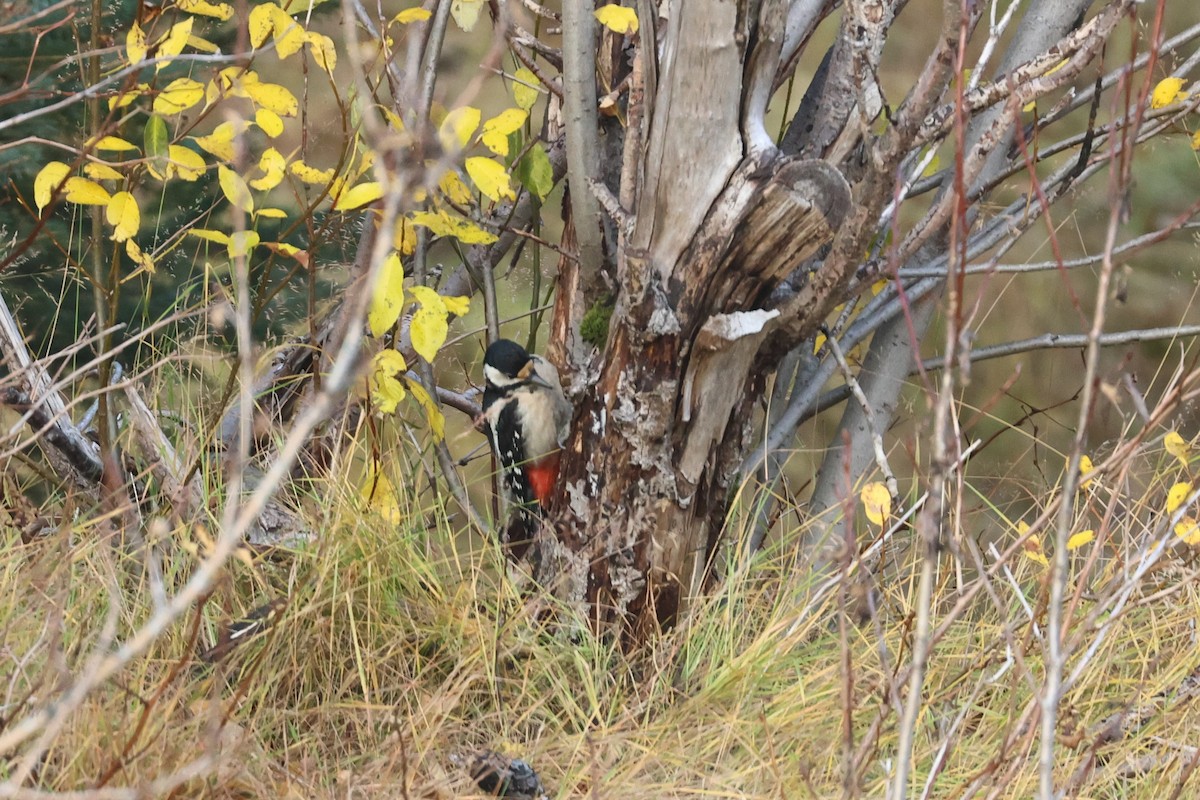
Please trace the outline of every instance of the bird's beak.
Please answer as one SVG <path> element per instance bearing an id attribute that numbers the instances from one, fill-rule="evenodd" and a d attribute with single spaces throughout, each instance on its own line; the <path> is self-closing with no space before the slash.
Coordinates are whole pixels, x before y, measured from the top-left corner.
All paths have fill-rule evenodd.
<path id="1" fill-rule="evenodd" d="M 520 370 L 519 377 L 524 381 L 548 389 L 554 389 L 551 385 L 536 372 L 535 362 L 531 360 Z"/>

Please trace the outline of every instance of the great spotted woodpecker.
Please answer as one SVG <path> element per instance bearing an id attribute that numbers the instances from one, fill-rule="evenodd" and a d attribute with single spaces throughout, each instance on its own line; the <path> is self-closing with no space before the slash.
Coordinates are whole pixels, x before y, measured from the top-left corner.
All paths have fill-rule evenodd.
<path id="1" fill-rule="evenodd" d="M 483 398 L 483 425 L 503 470 L 504 485 L 513 502 L 527 510 L 532 510 L 534 504 L 544 505 L 550 497 L 558 477 L 560 448 L 566 436 L 572 409 L 563 392 L 556 368 L 547 361 L 530 353 L 513 341 L 500 339 L 490 345 L 485 354 L 483 369 L 486 383 Z"/>

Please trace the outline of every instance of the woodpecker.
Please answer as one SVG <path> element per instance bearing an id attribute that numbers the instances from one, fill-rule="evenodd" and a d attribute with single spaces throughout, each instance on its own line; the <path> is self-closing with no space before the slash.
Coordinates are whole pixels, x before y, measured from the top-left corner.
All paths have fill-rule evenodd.
<path id="1" fill-rule="evenodd" d="M 491 344 L 485 353 L 483 369 L 486 383 L 483 398 L 482 427 L 486 432 L 503 469 L 505 487 L 512 500 L 523 509 L 531 510 L 535 504 L 544 506 L 551 495 L 558 476 L 560 448 L 566 436 L 572 409 L 562 390 L 556 368 L 546 360 L 531 354 L 512 340 L 500 339 Z"/>

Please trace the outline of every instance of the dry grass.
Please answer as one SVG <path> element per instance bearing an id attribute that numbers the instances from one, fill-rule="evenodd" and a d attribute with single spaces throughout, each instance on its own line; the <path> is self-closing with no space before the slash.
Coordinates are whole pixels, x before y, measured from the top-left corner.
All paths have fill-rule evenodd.
<path id="1" fill-rule="evenodd" d="M 917 560 L 902 531 L 879 562 L 873 617 L 855 617 L 856 599 L 835 591 L 813 603 L 811 578 L 782 551 L 764 554 L 752 569 L 729 575 L 713 596 L 697 603 L 684 623 L 644 650 L 629 655 L 506 574 L 494 545 L 452 529 L 437 505 L 420 508 L 417 492 L 400 491 L 398 524 L 366 510 L 351 483 L 331 480 L 307 509 L 323 536 L 311 549 L 237 560 L 209 600 L 87 700 L 58 736 L 26 785 L 57 791 L 140 784 L 179 770 L 197 757 L 220 753 L 220 767 L 181 786 L 175 796 L 250 797 L 460 797 L 476 790 L 451 757 L 486 747 L 527 759 L 556 797 L 829 797 L 849 786 L 863 797 L 882 796 L 889 775 L 910 644 Z M 1078 504 L 1081 527 L 1096 527 L 1099 539 L 1074 553 L 1072 590 L 1080 590 L 1070 630 L 1079 637 L 1067 674 L 1080 670 L 1061 715 L 1058 784 L 1090 797 L 1163 797 L 1188 774 L 1200 711 L 1181 694 L 1195 670 L 1197 593 L 1191 549 L 1174 544 L 1117 615 L 1103 609 L 1141 553 L 1166 531 L 1161 498 L 1181 469 L 1154 444 L 1133 459 L 1149 479 L 1096 482 Z M 914 787 L 933 797 L 1028 797 L 1036 791 L 1036 697 L 1042 678 L 1044 571 L 1020 553 L 985 588 L 964 537 L 1010 545 L 1016 533 L 966 485 L 964 511 L 940 563 L 933 619 L 941 631 L 930 663 L 916 739 Z M 120 638 L 155 610 L 143 566 L 83 515 L 56 534 L 25 544 L 6 534 L 0 564 L 3 720 L 17 720 L 82 668 L 111 613 Z M 211 666 L 196 658 L 230 621 L 277 597 L 288 600 L 277 623 Z M 166 586 L 178 585 L 203 555 L 206 535 L 180 526 L 163 543 Z M 1100 734 L 1105 722 L 1121 711 L 1139 721 L 1111 742 Z M 1097 521 L 1114 502 L 1121 508 L 1107 528 Z"/>

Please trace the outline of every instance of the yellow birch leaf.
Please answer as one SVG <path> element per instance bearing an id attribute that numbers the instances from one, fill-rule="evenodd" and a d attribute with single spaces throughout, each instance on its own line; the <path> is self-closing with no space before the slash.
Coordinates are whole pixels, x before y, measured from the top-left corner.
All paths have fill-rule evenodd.
<path id="1" fill-rule="evenodd" d="M 1186 81 L 1176 77 L 1169 77 L 1162 80 L 1155 86 L 1151 98 L 1151 108 L 1156 109 L 1162 108 L 1180 100 L 1186 99 L 1189 95 L 1181 90 Z"/>
<path id="2" fill-rule="evenodd" d="M 1171 431 L 1164 438 L 1164 447 L 1168 453 L 1176 458 L 1180 462 L 1182 466 L 1187 467 L 1189 463 L 1190 448 L 1186 440 L 1176 431 Z"/>
<path id="3" fill-rule="evenodd" d="M 410 293 L 419 304 L 419 308 L 414 312 L 410 326 L 410 332 L 413 349 L 430 364 L 445 342 L 448 335 L 448 323 L 446 307 L 440 295 L 431 288 L 423 286 L 415 286 L 410 289 Z"/>
<path id="4" fill-rule="evenodd" d="M 1200 151 L 1200 131 L 1197 131 L 1191 138 L 1191 148 L 1195 151 Z"/>
<path id="5" fill-rule="evenodd" d="M 326 72 L 332 75 L 337 63 L 337 53 L 334 41 L 331 37 L 317 32 L 307 32 L 306 39 L 310 53 L 317 65 Z"/>
<path id="6" fill-rule="evenodd" d="M 1178 482 L 1173 485 L 1168 492 L 1166 503 L 1166 512 L 1169 514 L 1174 512 L 1181 506 L 1192 491 L 1192 484 L 1189 482 Z"/>
<path id="7" fill-rule="evenodd" d="M 472 157 L 466 159 L 464 166 L 469 176 L 479 190 L 486 196 L 496 202 L 505 199 L 516 200 L 516 195 L 511 185 L 510 178 L 503 165 L 489 158 L 481 157 Z"/>
<path id="8" fill-rule="evenodd" d="M 111 136 L 104 136 L 97 140 L 92 146 L 95 150 L 112 151 L 123 151 L 138 150 L 137 146 L 126 140 L 119 137 Z"/>
<path id="9" fill-rule="evenodd" d="M 397 351 L 389 349 L 380 352 L 373 358 L 370 379 L 371 396 L 378 410 L 384 414 L 394 413 L 399 403 L 407 395 L 404 387 L 394 376 L 408 368 L 402 355 Z"/>
<path id="10" fill-rule="evenodd" d="M 112 198 L 107 191 L 97 183 L 86 178 L 80 177 L 69 177 L 64 185 L 64 199 L 75 204 L 86 205 L 107 205 Z"/>
<path id="11" fill-rule="evenodd" d="M 1083 455 L 1080 460 L 1079 470 L 1080 478 L 1080 487 L 1085 490 L 1091 487 L 1093 480 L 1086 477 L 1094 472 L 1094 466 L 1089 456 Z"/>
<path id="12" fill-rule="evenodd" d="M 1069 537 L 1066 546 L 1068 551 L 1073 551 L 1091 542 L 1095 539 L 1095 535 L 1094 531 L 1089 529 L 1077 533 Z"/>
<path id="13" fill-rule="evenodd" d="M 110 180 L 119 181 L 124 180 L 124 175 L 115 169 L 104 164 L 93 162 L 89 162 L 83 166 L 84 173 L 94 180 Z"/>
<path id="14" fill-rule="evenodd" d="M 145 59 L 147 52 L 147 47 L 145 34 L 138 23 L 135 21 L 126 35 L 126 56 L 128 61 L 131 65 L 136 64 Z"/>
<path id="15" fill-rule="evenodd" d="M 520 129 L 525 122 L 528 116 L 526 111 L 516 108 L 511 108 L 484 122 L 481 138 L 482 143 L 493 152 L 501 156 L 507 156 L 509 152 L 508 139 L 510 134 Z"/>
<path id="16" fill-rule="evenodd" d="M 497 237 L 472 222 L 449 216 L 443 211 L 437 212 L 417 212 L 412 215 L 413 224 L 427 227 L 434 235 L 455 238 L 465 244 L 490 244 L 497 241 Z"/>
<path id="17" fill-rule="evenodd" d="M 294 94 L 281 85 L 270 83 L 254 82 L 249 84 L 243 83 L 244 89 L 256 106 L 268 109 L 282 116 L 293 117 L 298 114 L 298 102 Z"/>
<path id="18" fill-rule="evenodd" d="M 249 230 L 235 232 L 229 236 L 228 249 L 231 260 L 245 256 L 255 247 L 260 243 L 260 235 L 255 231 Z"/>
<path id="19" fill-rule="evenodd" d="M 529 69 L 522 67 L 514 74 L 513 89 L 514 99 L 518 107 L 526 111 L 530 110 L 537 101 L 539 94 L 540 79 Z"/>
<path id="20" fill-rule="evenodd" d="M 477 22 L 485 0 L 452 0 L 451 15 L 463 31 L 470 32 Z"/>
<path id="21" fill-rule="evenodd" d="M 212 3 L 205 0 L 176 0 L 176 7 L 186 13 L 215 18 L 224 21 L 229 20 L 233 15 L 233 8 L 227 3 Z"/>
<path id="22" fill-rule="evenodd" d="M 378 515 L 385 523 L 395 526 L 400 525 L 404 520 L 404 516 L 400 508 L 395 491 L 390 481 L 383 473 L 373 470 L 365 480 L 360 492 L 369 509 Z M 384 413 L 394 413 L 394 405 L 392 411 Z"/>
<path id="23" fill-rule="evenodd" d="M 299 51 L 307 41 L 307 33 L 304 28 L 282 9 L 277 6 L 270 6 L 273 26 L 273 33 L 277 54 L 280 59 L 284 59 Z"/>
<path id="24" fill-rule="evenodd" d="M 156 266 L 152 257 L 148 254 L 141 250 L 134 239 L 130 238 L 125 241 L 125 247 L 126 253 L 131 260 L 141 269 L 154 274 L 156 270 Z"/>
<path id="25" fill-rule="evenodd" d="M 224 195 L 234 207 L 247 213 L 253 213 L 254 207 L 253 199 L 249 189 L 244 180 L 239 174 L 222 164 L 218 166 L 218 173 L 219 183 Z"/>
<path id="26" fill-rule="evenodd" d="M 169 145 L 168 150 L 168 156 L 167 173 L 168 177 L 176 175 L 182 179 L 191 182 L 196 180 L 202 176 L 207 168 L 202 156 L 189 148 L 181 145 Z"/>
<path id="27" fill-rule="evenodd" d="M 400 12 L 392 18 L 391 23 L 402 25 L 429 19 L 433 14 L 430 10 L 418 7 L 406 9 Z"/>
<path id="28" fill-rule="evenodd" d="M 195 142 L 203 149 L 222 161 L 231 162 L 235 157 L 233 142 L 236 136 L 240 133 L 239 127 L 228 121 L 220 124 L 208 135 L 193 137 Z"/>
<path id="29" fill-rule="evenodd" d="M 1174 527 L 1174 533 L 1187 544 L 1194 546 L 1200 543 L 1200 525 L 1194 517 L 1190 516 L 1184 516 Z"/>
<path id="30" fill-rule="evenodd" d="M 595 18 L 603 25 L 618 34 L 627 34 L 636 33 L 638 29 L 638 19 L 635 11 L 631 8 L 611 4 L 602 7 L 594 12 Z"/>
<path id="31" fill-rule="evenodd" d="M 230 241 L 229 235 L 219 230 L 192 228 L 187 231 L 188 234 L 207 241 L 228 245 Z"/>
<path id="32" fill-rule="evenodd" d="M 143 94 L 149 90 L 149 84 L 143 83 L 139 83 L 132 89 L 116 96 L 108 98 L 107 103 L 109 111 L 126 107 Z"/>
<path id="33" fill-rule="evenodd" d="M 274 25 L 272 7 L 279 8 L 272 3 L 263 3 L 254 7 L 250 12 L 248 19 L 248 30 L 251 47 L 256 49 L 263 46 L 274 34 L 275 29 Z"/>
<path id="34" fill-rule="evenodd" d="M 189 78 L 176 78 L 154 99 L 153 109 L 156 113 L 165 115 L 178 114 L 197 104 L 204 99 L 205 91 L 203 84 Z"/>
<path id="35" fill-rule="evenodd" d="M 416 243 L 416 233 L 412 220 L 407 217 L 398 217 L 395 224 L 394 230 L 393 247 L 403 256 L 411 255 L 415 251 Z"/>
<path id="36" fill-rule="evenodd" d="M 334 169 L 329 169 L 321 170 L 306 164 L 303 160 L 297 159 L 290 163 L 288 169 L 293 174 L 300 180 L 305 183 L 313 185 L 327 185 L 333 180 L 334 174 Z"/>
<path id="37" fill-rule="evenodd" d="M 166 35 L 159 44 L 156 51 L 156 57 L 168 59 L 157 61 L 155 66 L 157 72 L 171 63 L 170 57 L 179 55 L 186 45 L 191 33 L 194 20 L 189 17 L 171 27 Z"/>
<path id="38" fill-rule="evenodd" d="M 282 209 L 269 207 L 267 208 L 259 208 L 256 212 L 257 217 L 276 219 L 284 219 L 288 217 L 288 212 Z M 282 243 L 276 246 L 281 252 L 290 255 L 299 249 L 293 246 Z"/>
<path id="39" fill-rule="evenodd" d="M 891 512 L 891 496 L 886 486 L 878 481 L 865 485 L 860 493 L 860 499 L 863 504 L 866 516 L 875 525 L 883 525 Z"/>
<path id="40" fill-rule="evenodd" d="M 456 152 L 466 147 L 478 126 L 481 118 L 481 113 L 479 109 L 468 106 L 454 109 L 447 113 L 439 128 L 438 136 L 443 149 L 449 152 Z"/>
<path id="41" fill-rule="evenodd" d="M 814 339 L 814 344 L 813 353 L 814 355 L 818 354 L 826 342 L 826 336 L 822 333 L 818 333 Z"/>
<path id="42" fill-rule="evenodd" d="M 369 181 L 355 186 L 341 193 L 333 204 L 333 211 L 345 211 L 359 208 L 375 201 L 382 197 L 382 187 L 378 181 Z"/>
<path id="43" fill-rule="evenodd" d="M 447 170 L 439 181 L 439 188 L 451 202 L 460 205 L 469 205 L 474 196 L 456 171 Z"/>
<path id="44" fill-rule="evenodd" d="M 403 286 L 404 272 L 399 253 L 394 252 L 382 263 L 379 282 L 374 293 L 368 315 L 368 326 L 373 337 L 380 337 L 396 323 L 403 308 L 404 296 Z"/>
<path id="45" fill-rule="evenodd" d="M 255 122 L 266 135 L 271 138 L 275 138 L 281 135 L 284 131 L 284 125 L 282 120 L 278 114 L 266 108 L 258 108 L 255 114 Z"/>
<path id="46" fill-rule="evenodd" d="M 286 158 L 276 149 L 272 147 L 266 149 L 260 159 L 258 167 L 264 174 L 263 176 L 249 181 L 251 187 L 259 191 L 268 191 L 278 185 L 284 178 L 286 167 Z"/>
<path id="47" fill-rule="evenodd" d="M 200 52 L 211 54 L 216 54 L 220 53 L 220 48 L 215 43 L 194 34 L 187 39 L 187 45 Z"/>
<path id="48" fill-rule="evenodd" d="M 1044 552 L 1040 538 L 1035 536 L 1030 536 L 1023 542 L 1023 548 L 1025 556 L 1044 567 L 1049 567 L 1049 562 Z M 1017 524 L 1018 535 L 1022 537 L 1027 536 L 1029 532 L 1029 525 L 1022 521 Z"/>
<path id="49" fill-rule="evenodd" d="M 442 296 L 442 301 L 446 308 L 448 313 L 457 316 L 462 316 L 469 313 L 470 299 L 468 296 Z"/>
<path id="50" fill-rule="evenodd" d="M 54 191 L 62 185 L 70 174 L 71 170 L 70 166 L 64 163 L 56 161 L 50 161 L 38 173 L 34 181 L 34 197 L 39 213 L 50 201 Z"/>
<path id="51" fill-rule="evenodd" d="M 406 381 L 409 391 L 422 407 L 430 425 L 430 429 L 436 441 L 442 441 L 445 437 L 445 417 L 439 408 L 422 385 L 414 381 Z"/>
<path id="52" fill-rule="evenodd" d="M 106 208 L 106 219 L 115 228 L 111 238 L 115 241 L 122 242 L 135 236 L 140 226 L 140 212 L 136 200 L 130 192 L 122 191 L 113 195 Z"/>

